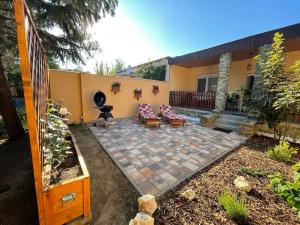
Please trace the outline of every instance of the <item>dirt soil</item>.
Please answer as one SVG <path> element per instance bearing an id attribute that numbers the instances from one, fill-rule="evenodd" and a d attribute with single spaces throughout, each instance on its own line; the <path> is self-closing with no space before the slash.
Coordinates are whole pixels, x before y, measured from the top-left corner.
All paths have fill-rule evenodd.
<path id="1" fill-rule="evenodd" d="M 295 211 L 283 200 L 276 196 L 274 192 L 268 188 L 269 180 L 266 176 L 257 178 L 239 172 L 241 167 L 248 167 L 271 174 L 279 171 L 287 177 L 292 178 L 292 172 L 289 165 L 268 158 L 264 153 L 266 149 L 274 144 L 272 139 L 260 137 L 253 137 L 242 146 L 214 164 L 201 173 L 196 175 L 165 195 L 159 202 L 159 208 L 155 214 L 156 224 L 173 225 L 194 225 L 198 224 L 209 225 L 217 224 L 228 225 L 237 224 L 228 217 L 225 212 L 218 203 L 218 197 L 222 191 L 226 188 L 244 200 L 250 216 L 249 224 L 261 224 L 259 225 L 282 224 L 289 225 L 300 224 L 300 220 L 297 216 Z M 244 176 L 251 186 L 253 190 L 248 194 L 239 191 L 234 187 L 233 180 L 239 176 Z M 196 192 L 197 197 L 191 201 L 187 201 L 180 196 L 180 193 L 190 188 Z"/>
<path id="2" fill-rule="evenodd" d="M 71 127 L 71 131 L 75 137 L 88 169 L 91 177 L 91 206 L 93 219 L 92 224 L 99 225 L 128 225 L 130 220 L 134 217 L 137 211 L 137 199 L 139 196 L 135 189 L 118 168 L 103 149 L 102 149 L 97 141 L 85 125 L 76 125 Z"/>
<path id="3" fill-rule="evenodd" d="M 74 145 L 69 151 L 73 153 L 70 154 L 66 157 L 64 162 L 56 168 L 52 168 L 51 171 L 51 175 L 50 184 L 56 184 L 64 181 L 70 179 L 74 178 L 83 174 L 83 173 L 80 166 L 75 149 Z"/>
<path id="4" fill-rule="evenodd" d="M 134 217 L 137 211 L 137 202 L 138 194 L 130 183 L 124 176 L 118 168 L 101 147 L 85 125 L 76 125 L 71 128 L 88 168 L 91 178 L 91 202 L 92 216 L 93 220 L 91 224 L 100 225 L 128 225 L 129 221 Z M 1 152 L 0 162 L 0 225 L 34 225 L 38 224 L 38 219 L 31 159 L 28 139 L 24 138 L 16 143 L 0 142 L 0 154 Z"/>
<path id="5" fill-rule="evenodd" d="M 34 185 L 30 151 L 28 138 L 26 137 L 15 143 L 11 143 L 6 141 L 0 143 L 0 215 L 0 225 L 34 225 L 38 224 L 38 219 Z"/>

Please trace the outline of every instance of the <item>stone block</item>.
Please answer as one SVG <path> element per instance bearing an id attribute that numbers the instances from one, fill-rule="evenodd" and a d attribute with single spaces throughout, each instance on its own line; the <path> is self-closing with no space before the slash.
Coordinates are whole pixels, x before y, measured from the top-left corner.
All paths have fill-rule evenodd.
<path id="1" fill-rule="evenodd" d="M 148 215 L 152 216 L 152 215 L 155 211 L 157 208 L 157 204 L 154 196 L 148 194 L 143 196 L 139 198 L 138 199 L 138 204 L 139 212 L 143 212 L 148 214 Z"/>
<path id="2" fill-rule="evenodd" d="M 201 115 L 200 118 L 200 125 L 203 127 L 213 127 L 213 126 L 215 122 L 218 117 L 218 114 L 212 113 L 211 114 Z"/>
<path id="3" fill-rule="evenodd" d="M 154 218 L 145 213 L 141 212 L 136 214 L 135 218 L 130 221 L 129 225 L 154 225 Z"/>
<path id="4" fill-rule="evenodd" d="M 244 121 L 246 122 L 242 122 L 239 127 L 239 133 L 240 135 L 249 136 L 249 137 L 252 136 L 256 135 L 257 132 L 256 121 Z"/>

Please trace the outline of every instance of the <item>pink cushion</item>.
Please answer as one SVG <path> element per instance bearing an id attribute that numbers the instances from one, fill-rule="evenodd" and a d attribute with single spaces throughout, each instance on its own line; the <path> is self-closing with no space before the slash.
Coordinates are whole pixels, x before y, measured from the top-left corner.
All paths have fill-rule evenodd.
<path id="1" fill-rule="evenodd" d="M 178 116 L 172 109 L 170 105 L 160 105 L 160 110 L 163 117 L 165 117 L 169 119 L 177 119 L 185 121 L 182 117 Z"/>
<path id="2" fill-rule="evenodd" d="M 159 119 L 155 114 L 152 109 L 150 105 L 151 104 L 139 104 L 140 116 L 145 119 Z"/>

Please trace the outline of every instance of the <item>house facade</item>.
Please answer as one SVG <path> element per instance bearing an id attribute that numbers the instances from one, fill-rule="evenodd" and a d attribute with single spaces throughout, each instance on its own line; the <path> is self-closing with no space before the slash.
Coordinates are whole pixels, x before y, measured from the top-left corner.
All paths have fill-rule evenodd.
<path id="1" fill-rule="evenodd" d="M 215 92 L 215 103 L 214 105 L 215 111 L 222 111 L 226 109 L 227 94 L 235 92 L 242 88 L 251 91 L 257 79 L 256 70 L 256 63 L 254 58 L 258 53 L 261 47 L 272 43 L 274 34 L 277 32 L 283 33 L 285 40 L 285 49 L 287 57 L 286 66 L 286 71 L 291 67 L 296 60 L 300 60 L 300 23 L 294 25 L 254 35 L 207 49 L 172 58 L 168 57 L 166 68 L 166 81 L 170 82 L 170 91 L 186 91 L 198 93 L 202 93 Z"/>

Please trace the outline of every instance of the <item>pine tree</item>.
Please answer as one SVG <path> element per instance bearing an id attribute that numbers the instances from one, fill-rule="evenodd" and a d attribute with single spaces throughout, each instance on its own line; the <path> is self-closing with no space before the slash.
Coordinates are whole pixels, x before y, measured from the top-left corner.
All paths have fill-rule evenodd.
<path id="1" fill-rule="evenodd" d="M 28 0 L 27 3 L 31 12 L 32 17 L 47 54 L 48 59 L 55 65 L 57 59 L 63 62 L 70 59 L 73 63 L 85 63 L 84 55 L 91 56 L 94 50 L 98 50 L 99 46 L 97 42 L 92 40 L 86 29 L 108 14 L 113 16 L 119 0 Z M 21 124 L 14 107 L 12 103 L 6 77 L 7 71 L 7 65 L 3 63 L 4 53 L 10 51 L 17 53 L 17 44 L 13 4 L 13 0 L 0 0 L 0 30 L 2 31 L 0 37 L 0 112 L 2 116 L 10 139 L 15 140 L 24 135 L 24 131 Z M 54 28 L 57 32 L 51 32 Z"/>

